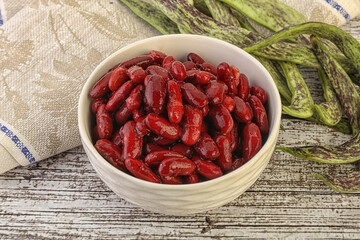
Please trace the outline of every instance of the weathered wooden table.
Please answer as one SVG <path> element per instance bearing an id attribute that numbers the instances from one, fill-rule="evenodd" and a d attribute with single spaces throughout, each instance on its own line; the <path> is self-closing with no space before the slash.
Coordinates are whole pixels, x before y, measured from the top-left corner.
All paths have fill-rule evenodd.
<path id="1" fill-rule="evenodd" d="M 116 196 L 98 177 L 90 164 L 81 146 L 26 168 L 18 168 L 0 176 L 0 239 L 205 239 L 276 238 L 296 239 L 311 238 L 333 239 L 337 238 L 360 239 L 360 193 L 348 194 L 340 194 L 330 189 L 319 180 L 308 175 L 315 173 L 332 173 L 343 174 L 356 168 L 356 164 L 330 165 L 299 159 L 280 151 L 275 151 L 270 163 L 261 176 L 249 190 L 232 202 L 215 210 L 185 217 L 160 215 L 145 211 Z M 278 146 L 294 146 L 310 144 L 339 144 L 350 137 L 337 133 L 328 128 L 288 117 L 284 115 L 282 122 L 285 130 L 281 130 L 278 141 Z M 315 100 L 320 102 L 322 93 L 315 69 L 302 68 Z M 360 18 L 350 22 L 342 28 L 360 41 Z"/>

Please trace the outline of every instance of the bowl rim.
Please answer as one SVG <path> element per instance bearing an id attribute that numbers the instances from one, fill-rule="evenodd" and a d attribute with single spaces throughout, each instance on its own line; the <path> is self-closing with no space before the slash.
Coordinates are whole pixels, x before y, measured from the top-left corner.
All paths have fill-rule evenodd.
<path id="1" fill-rule="evenodd" d="M 260 62 L 244 50 L 232 44 L 216 38 L 201 35 L 191 34 L 169 34 L 151 37 L 133 42 L 117 50 L 100 62 L 86 80 L 81 90 L 78 102 L 78 126 L 82 144 L 103 164 L 106 169 L 117 175 L 126 178 L 135 184 L 142 184 L 153 189 L 166 190 L 183 189 L 195 189 L 201 187 L 205 187 L 214 185 L 226 180 L 237 174 L 240 169 L 248 169 L 258 161 L 258 156 L 264 155 L 271 147 L 274 141 L 276 142 L 280 130 L 281 112 L 281 99 L 275 83 L 270 74 Z M 121 53 L 138 45 L 164 38 L 169 38 L 169 40 L 180 37 L 185 39 L 190 38 L 198 38 L 205 41 L 212 41 L 220 45 L 224 45 L 227 47 L 239 52 L 244 55 L 262 70 L 268 79 L 273 80 L 269 83 L 275 91 L 275 98 L 271 100 L 274 104 L 274 116 L 271 128 L 265 143 L 257 153 L 245 164 L 233 171 L 225 174 L 217 178 L 201 182 L 190 184 L 160 184 L 151 182 L 137 178 L 116 168 L 101 156 L 95 148 L 91 138 L 91 133 L 87 133 L 83 124 L 86 122 L 85 117 L 83 113 L 85 108 L 92 107 L 85 104 L 88 99 L 88 92 L 86 90 L 91 81 L 98 72 L 105 65 L 112 59 L 117 57 Z M 91 83 L 92 86 L 95 83 Z"/>

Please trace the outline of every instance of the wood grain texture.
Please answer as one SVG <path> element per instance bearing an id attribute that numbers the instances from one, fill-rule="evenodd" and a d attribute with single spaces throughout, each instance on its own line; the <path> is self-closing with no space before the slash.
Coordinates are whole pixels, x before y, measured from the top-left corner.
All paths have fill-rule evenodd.
<path id="1" fill-rule="evenodd" d="M 234 201 L 220 208 L 204 213 L 182 217 L 168 216 L 148 212 L 117 197 L 98 177 L 90 164 L 81 146 L 26 168 L 18 168 L 0 176 L 0 239 L 209 239 L 252 239 L 261 238 L 302 239 L 306 238 L 317 239 L 360 239 L 360 193 L 344 194 L 334 192 L 317 179 L 309 176 L 313 173 L 332 173 L 343 174 L 356 169 L 356 164 L 333 165 L 323 164 L 295 158 L 288 154 L 276 150 L 269 164 L 262 175 L 250 189 Z M 278 146 L 293 146 L 313 144 L 339 144 L 347 140 L 349 136 L 337 133 L 328 128 L 308 122 L 284 116 L 282 122 L 285 130 L 281 130 L 278 142 Z M 301 68 L 316 102 L 321 100 L 321 91 L 315 70 L 307 68 Z M 342 28 L 360 41 L 360 19 L 355 19 Z"/>

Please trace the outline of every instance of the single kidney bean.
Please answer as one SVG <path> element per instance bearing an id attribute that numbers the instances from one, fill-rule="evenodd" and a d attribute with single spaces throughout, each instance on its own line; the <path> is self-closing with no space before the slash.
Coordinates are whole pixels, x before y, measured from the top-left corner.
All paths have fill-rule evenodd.
<path id="1" fill-rule="evenodd" d="M 171 147 L 171 151 L 174 151 L 179 153 L 186 157 L 190 158 L 192 155 L 192 149 L 191 147 L 186 145 L 183 143 L 178 143 Z"/>
<path id="2" fill-rule="evenodd" d="M 207 160 L 213 161 L 213 160 L 217 159 L 220 155 L 219 149 L 214 141 L 208 133 L 202 132 L 199 140 L 194 147 L 194 149 L 200 156 L 201 157 Z"/>
<path id="3" fill-rule="evenodd" d="M 164 176 L 160 175 L 160 178 L 163 184 L 183 184 L 182 178 L 179 176 Z"/>
<path id="4" fill-rule="evenodd" d="M 130 112 L 140 107 L 142 103 L 142 99 L 143 99 L 141 92 L 132 92 L 129 96 L 125 101 L 126 105 Z M 142 86 L 141 84 L 140 86 Z"/>
<path id="5" fill-rule="evenodd" d="M 264 106 L 259 98 L 253 95 L 250 95 L 247 100 L 253 112 L 254 116 L 255 123 L 257 124 L 262 134 L 266 134 L 269 131 L 267 114 Z"/>
<path id="6" fill-rule="evenodd" d="M 121 68 L 125 68 L 128 69 L 133 66 L 135 65 L 139 66 L 144 69 L 150 65 L 154 62 L 154 58 L 152 56 L 146 55 L 141 56 L 135 57 L 124 62 L 119 65 Z"/>
<path id="7" fill-rule="evenodd" d="M 237 96 L 236 95 L 233 99 L 235 104 L 235 107 L 233 112 L 236 119 L 237 120 L 242 123 L 246 123 L 251 121 L 253 117 L 252 111 L 245 101 L 241 98 Z"/>
<path id="8" fill-rule="evenodd" d="M 201 64 L 200 63 L 199 68 L 203 71 L 205 71 L 210 73 L 216 76 L 217 74 L 217 68 L 213 65 L 207 62 L 205 62 Z"/>
<path id="9" fill-rule="evenodd" d="M 256 85 L 252 85 L 250 88 L 250 93 L 251 95 L 255 95 L 257 97 L 261 100 L 262 104 L 265 104 L 267 100 L 267 95 L 264 89 L 259 86 Z"/>
<path id="10" fill-rule="evenodd" d="M 110 111 L 114 111 L 116 110 L 123 104 L 125 100 L 129 95 L 131 91 L 134 87 L 135 86 L 133 82 L 131 81 L 127 81 L 113 94 L 109 100 L 106 105 L 106 108 Z"/>
<path id="11" fill-rule="evenodd" d="M 222 176 L 223 174 L 221 170 L 216 164 L 212 162 L 206 161 L 197 156 L 193 156 L 192 161 L 195 163 L 196 167 L 196 172 L 201 175 L 207 179 L 213 179 Z"/>
<path id="12" fill-rule="evenodd" d="M 203 59 L 198 55 L 194 53 L 189 53 L 187 56 L 187 60 L 190 61 L 194 62 L 196 65 L 201 64 L 205 62 L 204 59 Z"/>
<path id="13" fill-rule="evenodd" d="M 184 114 L 182 122 L 182 126 L 183 128 L 181 134 L 181 139 L 183 143 L 189 146 L 194 145 L 200 138 L 201 132 L 201 128 L 203 117 L 201 111 L 197 108 L 193 107 L 189 105 L 184 105 Z"/>
<path id="14" fill-rule="evenodd" d="M 183 97 L 187 102 L 195 107 L 201 108 L 208 104 L 209 102 L 208 97 L 200 90 L 197 87 L 190 83 L 186 83 L 180 86 L 182 91 L 181 92 Z"/>
<path id="15" fill-rule="evenodd" d="M 136 177 L 143 180 L 150 181 L 148 182 L 160 183 L 160 180 L 158 176 L 145 164 L 139 160 L 131 158 L 127 158 L 126 160 L 125 158 L 125 165 L 128 171 L 130 172 Z"/>
<path id="16" fill-rule="evenodd" d="M 169 157 L 161 161 L 158 168 L 158 172 L 160 176 L 173 176 L 184 175 L 188 175 L 192 174 L 195 170 L 196 167 L 193 161 L 185 157 Z"/>
<path id="17" fill-rule="evenodd" d="M 163 61 L 161 67 L 162 67 L 169 71 L 173 62 L 175 61 L 174 57 L 170 56 L 166 56 Z"/>
<path id="18" fill-rule="evenodd" d="M 146 116 L 142 116 L 140 117 L 135 121 L 136 123 L 136 129 L 138 134 L 143 137 L 144 136 L 150 133 L 151 132 L 148 128 L 146 124 Z"/>
<path id="19" fill-rule="evenodd" d="M 116 67 L 112 72 L 112 74 L 109 80 L 109 89 L 112 91 L 116 91 L 127 79 L 127 69 L 119 67 Z"/>
<path id="20" fill-rule="evenodd" d="M 162 52 L 156 50 L 152 50 L 148 52 L 147 55 L 151 55 L 149 56 L 153 57 L 154 61 L 159 64 L 162 64 L 163 61 L 166 56 L 166 54 Z"/>
<path id="21" fill-rule="evenodd" d="M 209 83 L 212 78 L 211 73 L 204 71 L 198 71 L 195 75 L 195 84 L 204 85 Z"/>
<path id="22" fill-rule="evenodd" d="M 182 64 L 184 64 L 186 71 L 191 70 L 197 69 L 197 68 L 194 62 L 190 61 L 186 61 Z"/>
<path id="23" fill-rule="evenodd" d="M 245 100 L 246 100 L 249 94 L 249 82 L 247 76 L 245 74 L 241 73 L 239 77 L 238 94 L 239 97 Z"/>
<path id="24" fill-rule="evenodd" d="M 239 142 L 239 127 L 237 122 L 235 121 L 234 120 L 234 125 L 232 130 L 230 132 L 231 138 L 230 136 L 231 142 L 231 152 L 233 152 L 237 149 Z"/>
<path id="25" fill-rule="evenodd" d="M 146 143 L 144 147 L 144 151 L 146 155 L 152 152 L 166 150 L 166 149 L 160 146 L 150 142 L 148 143 Z"/>
<path id="26" fill-rule="evenodd" d="M 127 107 L 126 104 L 123 104 L 116 112 L 114 116 L 116 123 L 121 126 L 121 125 L 125 124 L 127 120 L 131 117 L 132 113 Z"/>
<path id="27" fill-rule="evenodd" d="M 146 124 L 149 129 L 153 132 L 160 136 L 170 139 L 175 140 L 179 138 L 181 129 L 180 129 L 179 125 L 170 123 L 167 119 L 162 117 L 155 113 L 149 113 L 146 117 Z"/>
<path id="28" fill-rule="evenodd" d="M 97 112 L 97 110 L 100 105 L 105 104 L 106 104 L 106 99 L 104 98 L 97 98 L 99 99 L 95 99 L 92 103 L 92 111 L 95 115 Z"/>
<path id="29" fill-rule="evenodd" d="M 125 165 L 121 157 L 121 149 L 116 145 L 112 142 L 106 139 L 101 139 L 96 142 L 95 147 L 95 148 L 100 154 L 103 157 L 111 164 L 118 169 L 122 171 L 126 171 Z"/>
<path id="30" fill-rule="evenodd" d="M 183 114 L 183 104 L 181 95 L 180 88 L 176 82 L 174 80 L 170 80 L 167 84 L 168 99 L 167 108 L 168 114 L 168 118 L 171 123 L 178 124 L 181 122 Z"/>
<path id="31" fill-rule="evenodd" d="M 240 82 L 240 72 L 238 68 L 232 65 L 230 67 L 233 74 L 235 80 L 236 86 L 238 86 Z"/>
<path id="32" fill-rule="evenodd" d="M 229 93 L 236 95 L 238 94 L 238 91 L 235 79 L 232 75 L 231 77 L 228 78 L 224 80 L 224 81 L 228 87 L 229 91 Z"/>
<path id="33" fill-rule="evenodd" d="M 166 84 L 164 79 L 159 75 L 149 75 L 145 78 L 149 78 L 146 86 L 145 87 L 145 98 L 146 102 L 152 109 L 155 113 L 160 113 L 162 109 L 165 102 L 166 92 Z"/>
<path id="34" fill-rule="evenodd" d="M 166 138 L 162 136 L 160 136 L 154 133 L 150 133 L 150 135 L 146 136 L 148 141 L 152 142 L 153 143 L 158 145 L 165 146 L 173 144 L 179 140 L 177 139 L 172 139 Z"/>
<path id="35" fill-rule="evenodd" d="M 132 82 L 136 83 L 137 84 L 143 83 L 145 78 L 147 75 L 147 74 L 144 69 L 139 66 L 135 65 L 127 69 L 127 74 Z"/>
<path id="36" fill-rule="evenodd" d="M 120 132 L 120 128 L 119 130 L 115 131 L 111 140 L 113 143 L 119 147 L 123 146 L 122 145 L 123 140 L 123 136 L 121 136 Z"/>
<path id="37" fill-rule="evenodd" d="M 237 169 L 243 165 L 245 163 L 244 158 L 238 158 L 234 159 L 231 167 L 229 171 L 230 172 L 231 172 Z"/>
<path id="38" fill-rule="evenodd" d="M 113 121 L 111 116 L 109 112 L 107 111 L 106 106 L 107 105 L 103 104 L 98 107 L 98 108 L 96 116 L 96 121 L 98 134 L 101 139 L 108 139 L 112 136 L 113 130 Z"/>
<path id="39" fill-rule="evenodd" d="M 262 145 L 262 139 L 259 127 L 255 124 L 255 123 L 251 122 L 245 125 L 242 132 L 242 145 L 243 143 L 242 151 L 242 155 L 245 161 L 246 162 L 252 158 L 260 149 Z"/>
<path id="40" fill-rule="evenodd" d="M 183 81 L 185 79 L 186 75 L 186 69 L 183 63 L 179 61 L 173 61 L 170 70 L 170 72 L 173 77 L 174 78 L 179 81 Z"/>
<path id="41" fill-rule="evenodd" d="M 171 157 L 176 157 L 181 158 L 186 157 L 182 154 L 174 151 L 168 150 L 163 150 L 159 151 L 155 151 L 150 153 L 146 155 L 145 160 L 145 164 L 152 168 L 157 167 L 158 167 L 161 162 L 165 159 Z"/>
<path id="42" fill-rule="evenodd" d="M 146 113 L 142 105 L 141 107 L 133 110 L 132 112 L 132 116 L 135 121 L 139 118 L 139 117 L 147 115 L 146 114 Z"/>
<path id="43" fill-rule="evenodd" d="M 224 106 L 220 104 L 220 105 L 211 106 L 209 112 L 208 116 L 211 121 L 215 127 L 219 130 L 224 133 L 226 133 L 230 132 L 233 127 L 234 122 L 232 117 L 230 113 Z"/>
<path id="44" fill-rule="evenodd" d="M 152 65 L 150 66 L 146 69 L 146 72 L 151 75 L 159 75 L 163 77 L 166 82 L 170 80 L 171 80 L 171 75 L 170 75 L 168 70 L 162 67 L 156 65 Z"/>
<path id="45" fill-rule="evenodd" d="M 221 104 L 230 112 L 232 112 L 233 111 L 235 107 L 235 103 L 233 99 L 233 98 L 228 95 L 225 95 L 222 103 Z"/>
<path id="46" fill-rule="evenodd" d="M 124 159 L 131 158 L 135 158 L 135 159 L 140 157 L 142 150 L 143 138 L 139 135 L 138 134 L 136 130 L 136 123 L 133 121 L 128 121 L 123 127 L 122 131 L 123 137 L 123 142 L 122 155 Z"/>
<path id="47" fill-rule="evenodd" d="M 224 63 L 226 62 L 221 62 L 217 67 L 217 76 L 218 80 L 222 81 L 226 83 L 229 78 L 234 78 L 232 71 L 229 65 L 230 64 Z"/>
<path id="48" fill-rule="evenodd" d="M 210 104 L 215 105 L 221 104 L 223 101 L 225 96 L 228 91 L 228 87 L 227 86 L 224 82 L 220 81 L 212 81 L 214 82 L 210 82 L 205 88 L 205 93 L 209 100 Z"/>
<path id="49" fill-rule="evenodd" d="M 231 143 L 230 139 L 227 136 L 220 134 L 216 136 L 215 135 L 214 140 L 215 142 L 218 147 L 220 154 L 216 161 L 216 164 L 222 169 L 220 170 L 226 171 L 230 170 L 232 165 L 232 160 Z"/>
<path id="50" fill-rule="evenodd" d="M 102 97 L 109 91 L 109 81 L 112 74 L 112 70 L 111 72 L 106 73 L 92 88 L 89 93 L 89 97 L 93 98 L 94 99 Z"/>
<path id="51" fill-rule="evenodd" d="M 185 183 L 188 184 L 197 183 L 199 182 L 199 178 L 198 174 L 194 171 L 193 173 L 189 175 L 184 177 Z"/>

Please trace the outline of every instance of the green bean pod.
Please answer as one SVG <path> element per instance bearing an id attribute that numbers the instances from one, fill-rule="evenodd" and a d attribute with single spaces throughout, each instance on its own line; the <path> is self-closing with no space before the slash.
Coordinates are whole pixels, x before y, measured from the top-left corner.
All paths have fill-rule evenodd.
<path id="1" fill-rule="evenodd" d="M 217 0 L 204 0 L 204 1 L 210 12 L 212 17 L 216 20 L 222 23 L 233 26 L 241 27 L 240 23 L 234 15 L 232 15 L 230 8 L 223 3 Z"/>
<path id="2" fill-rule="evenodd" d="M 329 175 L 325 175 L 313 174 L 309 176 L 311 176 L 316 177 L 320 179 L 327 185 L 334 190 L 339 192 L 346 193 L 359 192 L 360 190 L 360 171 L 355 171 L 350 173 L 345 176 L 337 176 L 337 177 Z"/>

